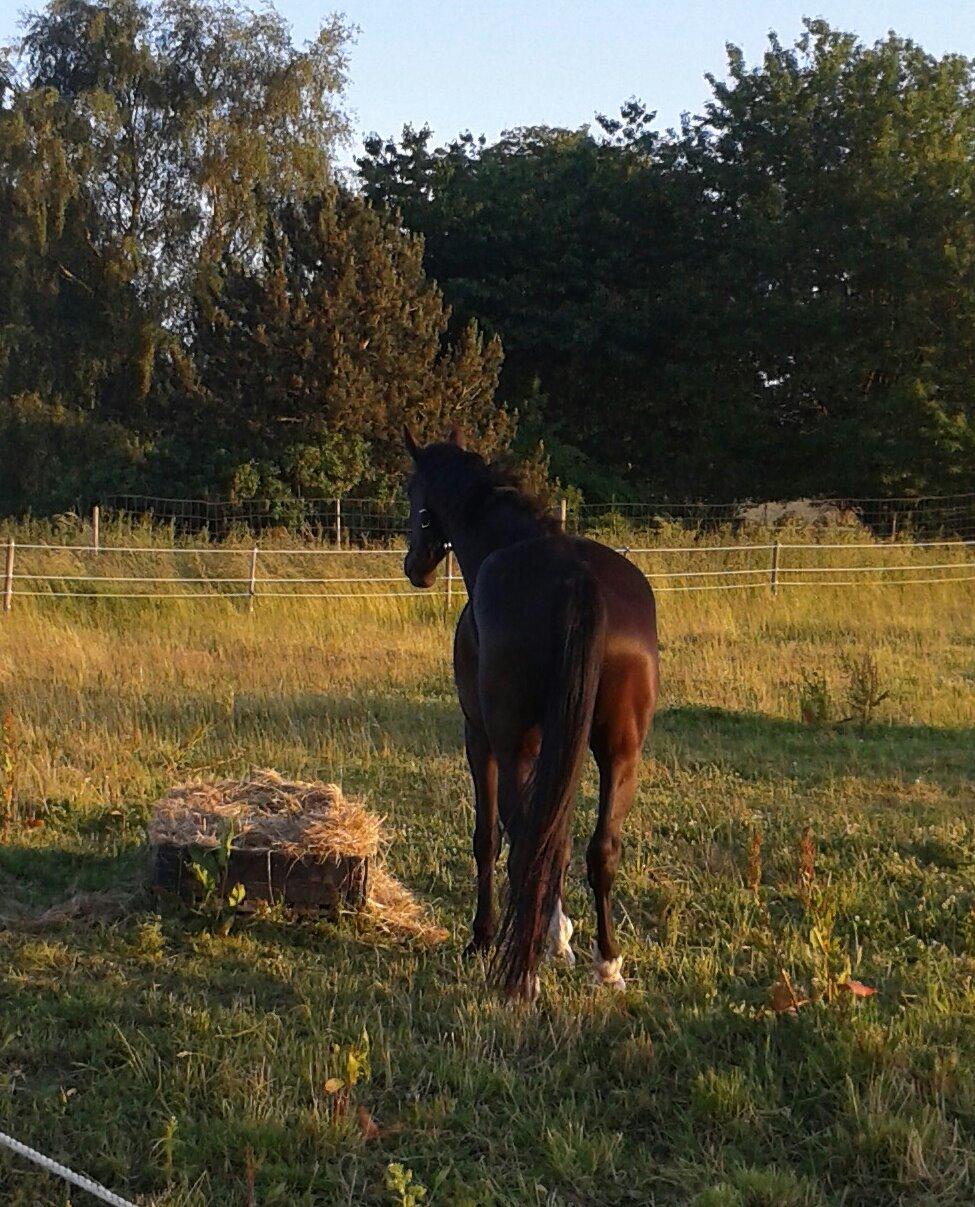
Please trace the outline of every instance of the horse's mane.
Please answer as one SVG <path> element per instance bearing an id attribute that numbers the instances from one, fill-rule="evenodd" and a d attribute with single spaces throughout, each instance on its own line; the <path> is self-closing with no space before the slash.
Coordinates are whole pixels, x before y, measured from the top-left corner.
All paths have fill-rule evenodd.
<path id="1" fill-rule="evenodd" d="M 470 522 L 498 509 L 505 508 L 536 522 L 541 530 L 548 533 L 561 532 L 561 524 L 543 500 L 525 488 L 517 471 L 502 463 L 485 461 L 480 455 L 460 448 L 453 443 L 432 444 L 421 451 L 418 464 L 419 471 L 440 505 L 464 522 Z"/>

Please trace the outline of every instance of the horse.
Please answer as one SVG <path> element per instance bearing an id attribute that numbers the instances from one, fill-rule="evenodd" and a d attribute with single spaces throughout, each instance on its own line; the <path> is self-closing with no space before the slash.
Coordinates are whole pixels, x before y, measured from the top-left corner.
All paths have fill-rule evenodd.
<path id="1" fill-rule="evenodd" d="M 572 964 L 572 924 L 562 909 L 563 881 L 571 850 L 571 812 L 588 746 L 600 772 L 598 818 L 587 851 L 588 880 L 594 895 L 597 927 L 592 956 L 595 983 L 623 990 L 622 959 L 613 924 L 611 894 L 620 859 L 622 826 L 635 798 L 643 744 L 656 706 L 659 677 L 655 601 L 647 578 L 628 560 L 604 544 L 563 532 L 561 524 L 502 470 L 468 449 L 456 428 L 448 440 L 421 447 L 406 428 L 403 437 L 414 466 L 406 487 L 410 502 L 409 541 L 403 572 L 415 588 L 433 587 L 440 564 L 452 548 L 469 596 L 458 621 L 454 642 L 454 678 L 464 720 L 466 753 L 474 788 L 475 816 L 473 844 L 477 881 L 473 936 L 466 954 L 491 954 L 491 970 L 510 998 L 533 1000 L 539 991 L 537 968 L 546 950 Z M 498 930 L 494 899 L 494 880 L 502 827 L 509 841 L 507 904 Z"/>

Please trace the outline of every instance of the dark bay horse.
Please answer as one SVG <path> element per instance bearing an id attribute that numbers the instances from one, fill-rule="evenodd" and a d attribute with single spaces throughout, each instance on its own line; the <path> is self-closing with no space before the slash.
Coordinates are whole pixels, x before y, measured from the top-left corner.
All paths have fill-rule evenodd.
<path id="1" fill-rule="evenodd" d="M 477 900 L 470 951 L 487 951 L 495 941 L 494 873 L 500 845 L 499 820 L 509 839 L 509 894 L 493 963 L 508 995 L 533 999 L 538 987 L 536 969 L 547 945 L 571 963 L 571 924 L 562 911 L 562 883 L 570 852 L 571 810 L 588 744 L 595 756 L 600 778 L 598 821 L 587 851 L 588 878 L 595 898 L 598 934 L 592 949 L 595 979 L 622 989 L 621 958 L 613 927 L 610 894 L 619 862 L 621 827 L 635 796 L 642 745 L 653 715 L 658 691 L 658 655 L 654 598 L 645 576 L 621 555 L 597 542 L 568 535 L 502 473 L 465 447 L 456 431 L 449 441 L 419 448 L 409 431 L 403 433 L 416 470 L 409 480 L 410 535 L 404 570 L 414 587 L 431 587 L 449 546 L 453 548 L 470 598 L 460 617 L 454 643 L 455 681 L 465 721 L 466 750 L 474 785 Z"/>

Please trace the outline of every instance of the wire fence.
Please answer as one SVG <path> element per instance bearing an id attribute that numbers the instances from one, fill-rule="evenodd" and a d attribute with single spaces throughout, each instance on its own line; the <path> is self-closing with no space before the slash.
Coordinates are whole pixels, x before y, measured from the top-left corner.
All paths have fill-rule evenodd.
<path id="1" fill-rule="evenodd" d="M 451 552 L 436 589 L 416 592 L 402 574 L 403 548 L 341 548 L 324 546 L 211 544 L 206 542 L 162 547 L 150 544 L 104 545 L 99 541 L 71 544 L 17 542 L 12 538 L 6 542 L 3 564 L 3 608 L 9 613 L 16 599 L 239 600 L 252 608 L 257 600 L 417 600 L 441 595 L 447 607 L 465 596 L 465 585 Z M 869 585 L 961 584 L 975 582 L 975 539 L 882 542 L 827 538 L 841 534 L 825 529 L 820 540 L 617 547 L 645 573 L 657 593 L 752 590 L 776 592 L 795 587 L 865 587 Z"/>
<path id="2" fill-rule="evenodd" d="M 98 507 L 103 518 L 168 526 L 175 535 L 193 535 L 205 532 L 213 539 L 222 540 L 242 531 L 260 534 L 280 528 L 309 540 L 358 545 L 384 543 L 403 536 L 408 528 L 408 503 L 400 498 L 387 499 L 346 497 L 329 499 L 251 499 L 238 501 L 171 498 L 137 495 L 111 495 L 102 499 Z"/>
<path id="3" fill-rule="evenodd" d="M 652 534 L 676 528 L 707 534 L 724 530 L 745 533 L 789 524 L 868 532 L 876 539 L 894 541 L 901 537 L 975 539 L 975 493 L 923 497 L 802 499 L 785 502 L 617 502 L 588 504 L 562 500 L 562 513 L 569 531 L 617 538 L 620 544 L 639 532 Z M 175 537 L 205 533 L 212 539 L 223 540 L 241 531 L 260 535 L 279 528 L 308 540 L 348 546 L 390 543 L 408 532 L 408 505 L 403 498 L 375 498 L 207 500 L 119 494 L 103 497 L 98 507 L 103 518 L 169 526 Z"/>

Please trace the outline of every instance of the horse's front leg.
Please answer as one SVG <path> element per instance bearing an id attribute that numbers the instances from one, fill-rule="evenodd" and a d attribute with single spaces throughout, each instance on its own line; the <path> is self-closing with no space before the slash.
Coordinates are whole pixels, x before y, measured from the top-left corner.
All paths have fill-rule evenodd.
<path id="1" fill-rule="evenodd" d="M 498 775 L 497 764 L 486 735 L 480 727 L 468 720 L 465 724 L 465 737 L 466 751 L 474 786 L 475 816 L 473 847 L 477 870 L 477 901 L 473 927 L 473 938 L 465 954 L 488 951 L 494 941 L 496 926 L 494 891 L 494 874 L 500 846 L 497 794 Z"/>

